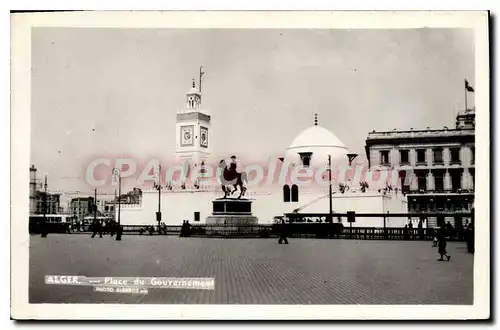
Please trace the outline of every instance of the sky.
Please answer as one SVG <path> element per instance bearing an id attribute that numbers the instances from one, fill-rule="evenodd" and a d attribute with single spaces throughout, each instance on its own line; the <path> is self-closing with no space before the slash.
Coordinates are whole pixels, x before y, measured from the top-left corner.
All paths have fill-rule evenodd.
<path id="1" fill-rule="evenodd" d="M 399 129 L 453 127 L 456 114 L 464 109 L 464 78 L 474 87 L 474 49 L 473 32 L 465 29 L 360 30 L 272 29 L 147 29 L 56 28 L 34 28 L 32 35 L 32 66 L 31 161 L 38 169 L 38 177 L 48 174 L 50 190 L 89 191 L 81 174 L 90 159 L 110 155 L 124 155 L 143 160 L 150 158 L 167 159 L 174 154 L 176 110 L 184 107 L 186 94 L 194 78 L 198 79 L 199 66 L 204 66 L 203 93 L 203 107 L 209 109 L 212 117 L 212 150 L 221 155 L 244 155 L 246 159 L 262 160 L 282 154 L 300 132 L 313 124 L 314 114 L 318 114 L 319 124 L 331 131 L 354 153 L 364 154 L 364 145 L 369 132 Z M 468 101 L 469 108 L 475 102 L 471 94 Z"/>

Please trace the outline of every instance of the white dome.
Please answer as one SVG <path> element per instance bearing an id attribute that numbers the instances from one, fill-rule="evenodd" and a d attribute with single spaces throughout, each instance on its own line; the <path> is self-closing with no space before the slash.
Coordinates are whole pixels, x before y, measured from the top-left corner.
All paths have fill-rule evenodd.
<path id="1" fill-rule="evenodd" d="M 311 153 L 311 166 L 323 166 L 327 163 L 328 155 L 329 155 L 337 162 L 343 159 L 347 159 L 348 149 L 332 132 L 320 126 L 315 125 L 308 128 L 301 132 L 293 141 L 286 151 L 286 158 L 291 162 L 295 164 L 302 164 L 300 154 Z"/>
<path id="2" fill-rule="evenodd" d="M 316 147 L 320 146 L 333 147 L 338 147 L 345 148 L 344 144 L 330 131 L 320 126 L 312 126 L 302 131 L 296 138 L 295 138 L 291 144 L 288 149 L 307 147 Z"/>

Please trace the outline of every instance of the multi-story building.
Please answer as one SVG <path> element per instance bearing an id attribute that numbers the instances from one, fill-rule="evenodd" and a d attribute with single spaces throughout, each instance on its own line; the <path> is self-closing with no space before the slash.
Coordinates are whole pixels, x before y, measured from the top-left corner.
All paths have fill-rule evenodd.
<path id="1" fill-rule="evenodd" d="M 94 206 L 94 197 L 76 197 L 78 198 L 73 198 L 70 203 L 70 214 L 72 214 L 78 218 L 78 219 L 82 219 L 82 218 L 93 214 Z"/>
<path id="2" fill-rule="evenodd" d="M 142 190 L 138 188 L 132 188 L 134 189 L 130 191 L 125 194 L 120 195 L 120 203 L 123 204 L 139 204 L 141 203 L 142 195 Z M 118 201 L 118 199 L 115 200 Z"/>
<path id="3" fill-rule="evenodd" d="M 118 201 L 106 201 L 103 206 L 102 211 L 101 211 L 103 215 L 109 218 L 114 218 L 115 214 L 115 209 L 117 202 Z"/>
<path id="4" fill-rule="evenodd" d="M 97 201 L 97 212 L 98 214 L 109 218 L 113 218 L 114 214 L 115 208 L 118 202 L 117 200 L 102 200 L 102 199 Z"/>
<path id="5" fill-rule="evenodd" d="M 56 214 L 63 213 L 63 209 L 60 204 L 60 194 L 54 194 L 46 193 L 46 207 L 45 214 Z M 44 214 L 44 200 L 45 192 L 41 191 L 37 191 L 35 195 L 35 206 L 36 204 L 35 214 Z"/>
<path id="6" fill-rule="evenodd" d="M 472 211 L 474 200 L 475 163 L 475 108 L 461 113 L 457 115 L 455 128 L 395 130 L 379 132 L 375 130 L 369 134 L 366 143 L 366 152 L 371 167 L 377 165 L 398 171 L 400 187 L 407 195 L 409 212 L 448 212 L 452 213 Z M 467 220 L 460 221 L 460 217 L 450 217 L 438 219 L 428 219 L 427 227 L 437 226 L 449 221 L 457 227 L 463 226 Z"/>

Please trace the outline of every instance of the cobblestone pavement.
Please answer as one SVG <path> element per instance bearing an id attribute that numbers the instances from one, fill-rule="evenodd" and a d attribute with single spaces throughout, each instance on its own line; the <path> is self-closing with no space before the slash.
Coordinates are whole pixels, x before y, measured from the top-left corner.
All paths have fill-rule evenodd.
<path id="1" fill-rule="evenodd" d="M 448 250 L 452 256 L 451 262 L 438 262 L 437 249 L 431 247 L 431 242 L 372 241 L 303 239 L 291 239 L 288 245 L 280 245 L 273 239 L 223 239 L 144 236 L 124 236 L 121 242 L 108 237 L 91 239 L 88 235 L 54 235 L 43 238 L 36 236 L 31 237 L 29 289 L 30 303 L 134 303 L 237 304 L 473 304 L 473 255 L 466 253 L 465 243 L 448 243 Z M 44 275 L 122 276 L 127 277 L 215 277 L 215 290 L 152 289 L 145 295 L 94 292 L 92 287 L 44 285 Z"/>

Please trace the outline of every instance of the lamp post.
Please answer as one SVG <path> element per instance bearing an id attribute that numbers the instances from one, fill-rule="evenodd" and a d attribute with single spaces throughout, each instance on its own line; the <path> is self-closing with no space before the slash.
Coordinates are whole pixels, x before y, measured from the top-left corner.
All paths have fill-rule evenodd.
<path id="1" fill-rule="evenodd" d="M 161 233 L 161 190 L 161 165 L 159 165 L 158 168 L 158 180 L 157 184 L 158 194 L 158 210 L 156 216 L 158 224 L 158 235 L 162 234 Z"/>
<path id="2" fill-rule="evenodd" d="M 41 228 L 41 237 L 47 237 L 47 225 L 46 221 L 47 205 L 47 175 L 45 175 L 44 187 L 43 204 L 43 222 Z"/>
<path id="3" fill-rule="evenodd" d="M 121 174 L 119 169 L 115 168 L 114 168 L 112 174 L 113 172 L 113 179 L 115 183 L 118 182 L 118 219 L 116 236 L 116 240 L 121 241 L 122 232 L 122 228 L 120 224 L 121 203 Z"/>
<path id="4" fill-rule="evenodd" d="M 117 181 L 118 185 L 118 225 L 120 225 L 120 221 L 121 205 L 121 174 L 119 169 L 115 168 L 114 167 L 113 172 L 115 184 Z"/>
<path id="5" fill-rule="evenodd" d="M 93 204 L 94 210 L 93 209 L 94 216 L 94 223 L 96 223 L 97 219 L 97 189 L 95 189 L 94 194 L 94 206 Z"/>
<path id="6" fill-rule="evenodd" d="M 332 186 L 331 179 L 332 181 L 331 172 L 331 155 L 328 155 L 328 164 L 329 182 L 329 216 L 330 222 L 334 223 L 333 222 L 333 215 L 332 196 Z"/>

